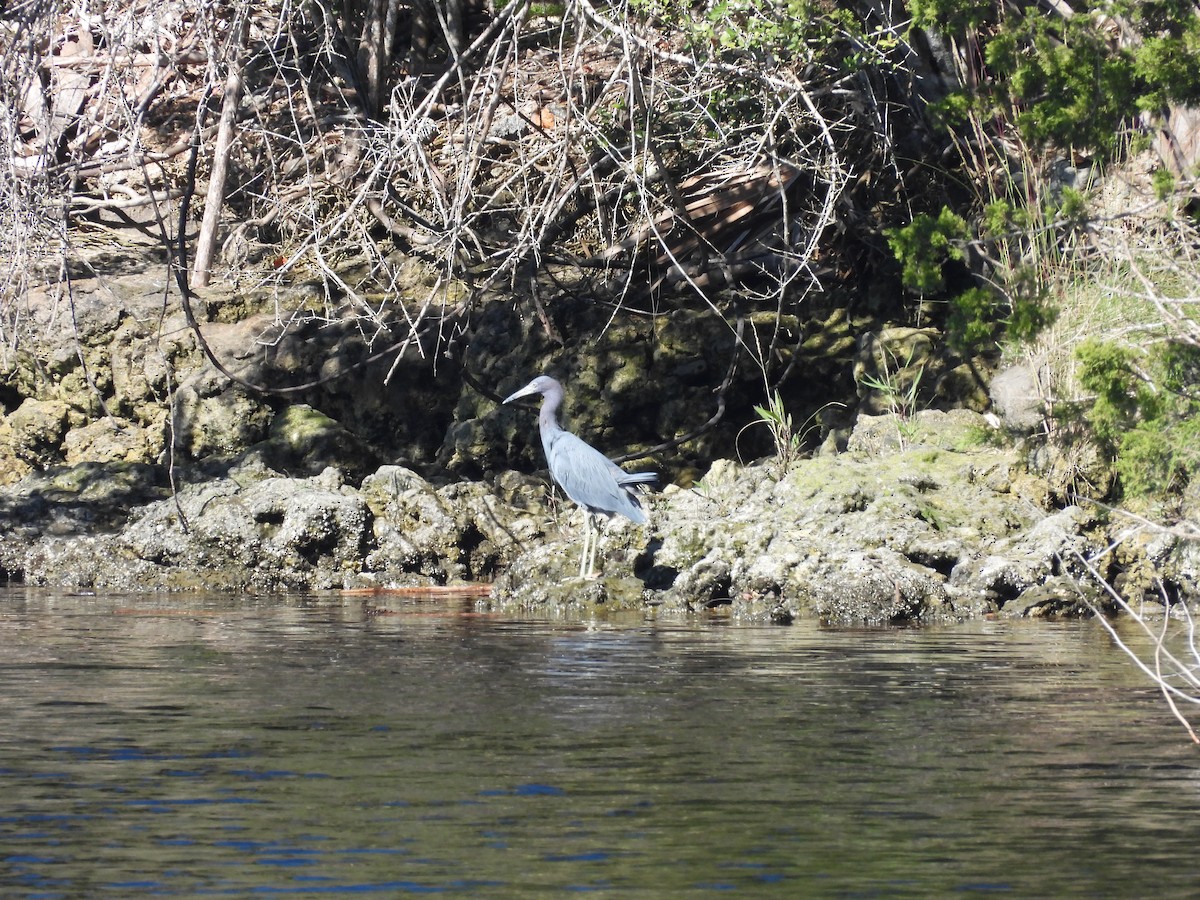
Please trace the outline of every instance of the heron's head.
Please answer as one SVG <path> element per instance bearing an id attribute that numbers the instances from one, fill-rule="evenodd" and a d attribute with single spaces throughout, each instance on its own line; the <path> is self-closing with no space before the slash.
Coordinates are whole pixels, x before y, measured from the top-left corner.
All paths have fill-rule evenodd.
<path id="1" fill-rule="evenodd" d="M 562 390 L 561 385 L 554 379 L 546 375 L 540 375 L 532 380 L 529 384 L 507 397 L 502 403 L 506 404 L 514 400 L 537 394 L 548 396 L 556 393 L 561 396 Z"/>

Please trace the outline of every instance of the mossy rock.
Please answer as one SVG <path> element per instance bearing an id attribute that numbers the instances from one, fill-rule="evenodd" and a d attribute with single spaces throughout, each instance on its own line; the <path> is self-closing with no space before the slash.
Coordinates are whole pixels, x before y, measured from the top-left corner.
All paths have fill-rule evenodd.
<path id="1" fill-rule="evenodd" d="M 341 470 L 350 481 L 357 482 L 377 468 L 379 461 L 375 453 L 355 435 L 328 415 L 306 404 L 293 404 L 278 412 L 272 420 L 266 441 L 259 445 L 268 464 L 282 471 L 301 474 L 314 475 L 331 466 Z"/>

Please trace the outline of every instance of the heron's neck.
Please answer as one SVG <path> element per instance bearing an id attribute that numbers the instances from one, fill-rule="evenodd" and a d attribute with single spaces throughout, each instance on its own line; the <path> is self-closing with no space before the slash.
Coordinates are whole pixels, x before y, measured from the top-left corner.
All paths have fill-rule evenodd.
<path id="1" fill-rule="evenodd" d="M 555 398 L 547 396 L 543 402 L 539 412 L 539 427 L 542 432 L 555 432 L 561 430 L 557 417 L 557 412 L 562 398 Z"/>
<path id="2" fill-rule="evenodd" d="M 539 429 L 544 433 L 551 433 L 562 430 L 556 415 L 564 398 L 560 390 L 550 390 L 544 396 L 539 412 Z"/>

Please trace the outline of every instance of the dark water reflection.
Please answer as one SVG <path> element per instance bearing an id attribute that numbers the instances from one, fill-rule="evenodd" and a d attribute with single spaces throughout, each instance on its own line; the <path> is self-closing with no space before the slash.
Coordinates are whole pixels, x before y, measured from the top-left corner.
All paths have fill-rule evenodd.
<path id="1" fill-rule="evenodd" d="M 504 621 L 431 602 L 389 601 L 382 616 L 358 598 L 102 598 L 13 592 L 0 594 L 0 884 L 3 896 L 334 894 L 432 892 L 519 897 L 598 889 L 643 896 L 729 891 L 787 896 L 913 896 L 1006 892 L 1016 896 L 1193 896 L 1200 882 L 1195 843 L 1199 756 L 1153 692 L 1094 624 L 992 623 L 934 630 L 842 631 L 629 621 L 580 623 Z"/>

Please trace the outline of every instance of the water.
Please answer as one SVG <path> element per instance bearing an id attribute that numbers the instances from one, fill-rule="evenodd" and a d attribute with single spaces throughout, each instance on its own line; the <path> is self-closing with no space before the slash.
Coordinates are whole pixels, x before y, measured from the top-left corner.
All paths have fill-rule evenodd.
<path id="1" fill-rule="evenodd" d="M 1200 872 L 1194 849 L 1200 755 L 1153 691 L 1092 623 L 985 623 L 928 630 L 825 630 L 816 626 L 742 627 L 707 621 L 511 621 L 474 613 L 471 604 L 355 597 L 79 597 L 17 591 L 0 594 L 0 894 L 7 897 L 330 895 L 445 892 L 487 897 L 551 896 L 593 890 L 643 897 L 729 893 L 778 896 L 909 897 L 1005 893 L 1015 896 L 1146 896 L 1193 896 Z"/>

